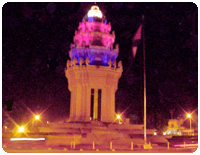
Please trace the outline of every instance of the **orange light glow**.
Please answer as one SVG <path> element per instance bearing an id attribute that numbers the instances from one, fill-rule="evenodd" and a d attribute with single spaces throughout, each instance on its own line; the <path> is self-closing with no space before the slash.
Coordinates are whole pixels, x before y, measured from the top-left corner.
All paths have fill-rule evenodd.
<path id="1" fill-rule="evenodd" d="M 35 118 L 37 120 L 39 120 L 40 116 L 38 115 L 36 115 Z"/>
<path id="2" fill-rule="evenodd" d="M 20 132 L 24 132 L 24 127 L 22 126 L 20 127 L 19 127 L 18 131 Z"/>
<path id="3" fill-rule="evenodd" d="M 191 114 L 187 114 L 187 117 L 190 118 L 191 118 Z"/>
<path id="4" fill-rule="evenodd" d="M 166 132 L 163 132 L 163 135 L 166 135 Z"/>
<path id="5" fill-rule="evenodd" d="M 117 118 L 118 119 L 122 118 L 121 117 L 118 113 Z"/>

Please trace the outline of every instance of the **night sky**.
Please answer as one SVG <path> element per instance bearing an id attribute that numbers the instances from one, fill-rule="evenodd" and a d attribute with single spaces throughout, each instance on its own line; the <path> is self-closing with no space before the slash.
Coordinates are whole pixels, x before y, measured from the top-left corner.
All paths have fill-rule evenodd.
<path id="1" fill-rule="evenodd" d="M 117 61 L 122 61 L 124 70 L 119 82 L 116 94 L 116 112 L 121 112 L 125 110 L 124 115 L 130 118 L 133 123 L 143 123 L 143 68 L 142 43 L 139 47 L 135 59 L 133 59 L 131 48 L 131 41 L 142 20 L 144 14 L 145 36 L 146 64 L 147 88 L 147 125 L 150 129 L 154 127 L 159 128 L 162 124 L 166 124 L 166 120 L 171 118 L 170 110 L 175 118 L 184 118 L 185 114 L 181 107 L 187 111 L 193 111 L 198 105 L 198 13 L 197 6 L 193 3 L 125 3 L 96 3 L 111 25 L 116 35 L 115 43 L 119 45 L 119 56 Z M 8 104 L 12 104 L 10 115 L 18 123 L 31 117 L 31 113 L 27 110 L 28 106 L 33 112 L 38 113 L 42 112 L 45 108 L 47 109 L 43 114 L 42 118 L 51 121 L 56 121 L 68 118 L 69 114 L 70 100 L 70 93 L 68 89 L 68 82 L 65 77 L 64 70 L 66 63 L 69 58 L 70 45 L 73 41 L 74 33 L 82 19 L 94 3 L 54 3 L 7 3 L 3 6 L 2 13 L 2 30 L 3 34 L 2 51 L 2 101 L 4 109 Z"/>

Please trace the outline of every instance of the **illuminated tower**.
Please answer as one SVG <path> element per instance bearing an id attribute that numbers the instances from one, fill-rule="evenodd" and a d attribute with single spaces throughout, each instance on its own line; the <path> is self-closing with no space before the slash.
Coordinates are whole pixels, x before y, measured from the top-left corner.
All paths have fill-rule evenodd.
<path id="1" fill-rule="evenodd" d="M 116 59 L 118 55 L 119 51 L 118 45 L 116 45 L 114 50 L 113 46 L 115 39 L 115 35 L 114 31 L 110 34 L 111 28 L 110 22 L 107 25 L 107 20 L 102 14 L 98 6 L 94 5 L 91 9 L 79 24 L 78 31 L 75 31 L 74 42 L 71 46 L 69 53 L 71 60 L 67 61 L 65 72 L 65 75 L 68 80 L 68 87 L 71 93 L 70 112 L 70 121 L 75 122 L 88 122 L 91 120 L 96 120 L 104 122 L 113 122 L 116 116 L 115 113 L 115 93 L 118 87 L 118 81 L 121 76 L 122 72 L 122 63 L 120 62 L 116 65 Z"/>

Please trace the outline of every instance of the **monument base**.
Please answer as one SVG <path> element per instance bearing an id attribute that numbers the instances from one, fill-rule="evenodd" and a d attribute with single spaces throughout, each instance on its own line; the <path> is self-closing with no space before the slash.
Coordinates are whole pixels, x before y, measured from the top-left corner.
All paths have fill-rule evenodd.
<path id="1" fill-rule="evenodd" d="M 46 139 L 45 144 L 49 146 L 71 146 L 72 144 L 77 146 L 78 145 L 82 145 L 87 146 L 92 148 L 94 144 L 98 150 L 99 148 L 110 149 L 111 143 L 112 145 L 112 149 L 121 148 L 126 149 L 130 149 L 130 148 L 132 144 L 130 143 L 133 143 L 134 147 L 140 147 L 144 144 L 143 135 L 143 125 L 134 124 L 136 125 L 127 124 L 107 123 L 96 121 L 86 122 L 79 122 L 57 123 L 51 123 L 47 125 L 49 126 L 41 127 L 39 129 L 39 133 L 43 135 Z M 155 131 L 155 129 L 153 130 L 147 130 L 147 136 L 152 136 Z"/>

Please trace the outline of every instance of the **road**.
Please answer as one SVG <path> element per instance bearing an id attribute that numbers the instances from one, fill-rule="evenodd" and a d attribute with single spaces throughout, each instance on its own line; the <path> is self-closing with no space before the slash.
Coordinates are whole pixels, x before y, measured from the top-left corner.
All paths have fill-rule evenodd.
<path id="1" fill-rule="evenodd" d="M 153 148 L 148 150 L 146 150 L 142 148 L 133 148 L 133 150 L 129 149 L 117 149 L 117 148 L 112 150 L 103 148 L 100 149 L 96 148 L 93 151 L 91 147 L 81 146 L 77 145 L 75 149 L 73 149 L 69 146 L 71 145 L 63 146 L 49 146 L 34 144 L 36 142 L 32 143 L 23 143 L 19 142 L 21 143 L 14 143 L 16 144 L 10 143 L 6 145 L 4 143 L 3 147 L 4 151 L 8 153 L 192 153 L 196 151 L 198 149 L 196 148 L 176 148 L 170 147 L 169 149 L 166 147 L 162 146 L 153 146 Z"/>
<path id="2" fill-rule="evenodd" d="M 3 138 L 2 144 L 3 146 L 3 150 L 8 153 L 87 153 L 85 152 L 92 153 L 109 153 L 113 152 L 118 153 L 191 153 L 196 151 L 197 150 L 197 146 L 183 147 L 182 148 L 178 147 L 173 147 L 169 146 L 169 148 L 165 145 L 166 146 L 155 145 L 157 144 L 152 144 L 152 149 L 146 150 L 148 149 L 144 149 L 141 147 L 133 148 L 133 150 L 132 151 L 130 146 L 118 147 L 114 145 L 112 149 L 109 149 L 109 146 L 101 146 L 96 145 L 94 151 L 92 144 L 90 145 L 77 145 L 76 144 L 75 149 L 71 147 L 70 143 L 64 146 L 49 146 L 45 145 L 45 140 L 37 141 L 19 140 L 21 141 L 11 141 L 9 138 L 5 139 Z"/>

